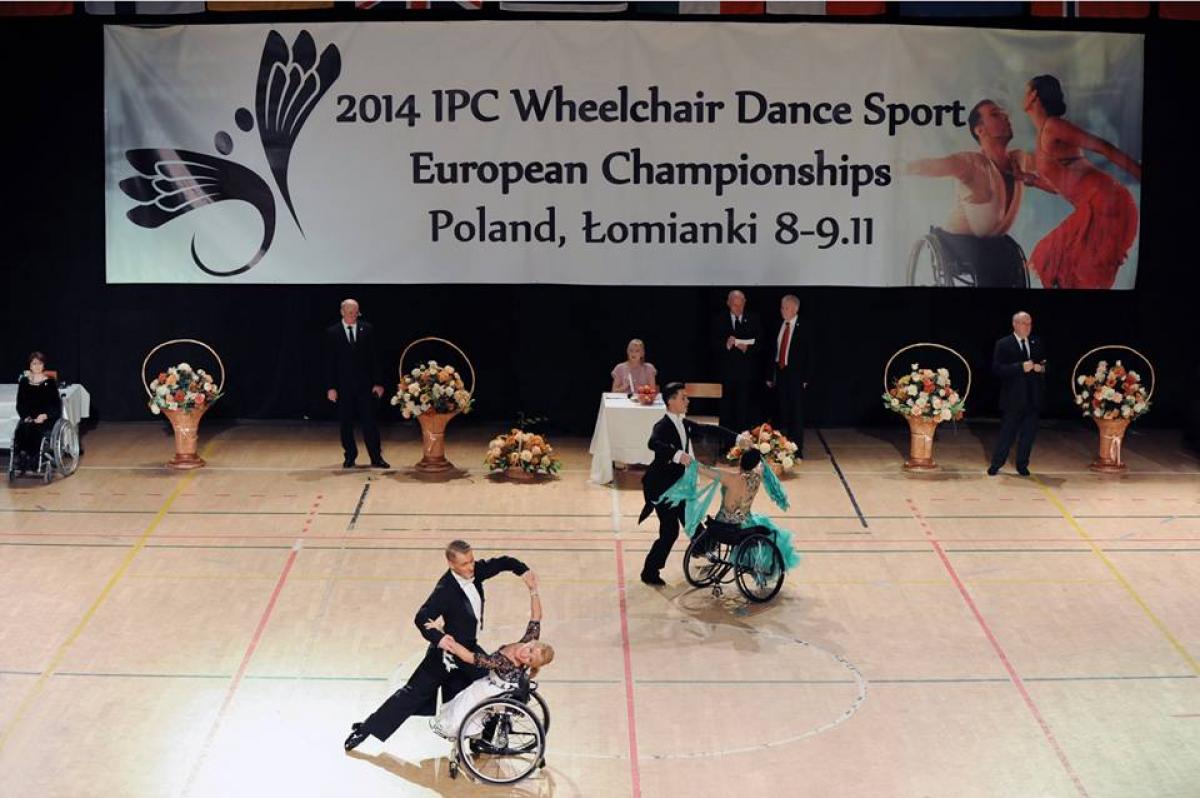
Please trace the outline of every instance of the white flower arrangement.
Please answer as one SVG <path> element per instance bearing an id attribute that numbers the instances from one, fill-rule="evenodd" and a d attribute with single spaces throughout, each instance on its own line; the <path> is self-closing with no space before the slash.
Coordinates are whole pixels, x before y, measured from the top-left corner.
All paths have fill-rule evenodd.
<path id="1" fill-rule="evenodd" d="M 964 415 L 965 404 L 951 384 L 950 374 L 947 368 L 929 369 L 920 367 L 916 362 L 910 365 L 910 372 L 896 379 L 892 388 L 882 395 L 885 408 L 902 415 L 934 419 L 940 421 L 958 420 Z"/>
<path id="2" fill-rule="evenodd" d="M 193 369 L 188 363 L 181 363 L 160 373 L 149 384 L 151 399 L 148 404 L 151 412 L 157 415 L 164 410 L 177 410 L 190 411 L 205 408 L 221 396 L 211 375 L 202 369 Z"/>
<path id="3" fill-rule="evenodd" d="M 473 404 L 473 398 L 466 388 L 461 375 L 450 365 L 443 366 L 432 359 L 425 364 L 412 369 L 409 373 L 401 376 L 396 395 L 389 402 L 394 406 L 400 406 L 402 416 L 407 419 L 429 412 L 444 413 L 460 412 L 469 413 Z"/>

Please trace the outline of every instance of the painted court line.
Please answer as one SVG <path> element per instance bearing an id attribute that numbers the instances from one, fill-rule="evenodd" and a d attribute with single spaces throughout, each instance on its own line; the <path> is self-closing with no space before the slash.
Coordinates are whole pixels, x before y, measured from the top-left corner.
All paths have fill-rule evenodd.
<path id="1" fill-rule="evenodd" d="M 4 748 L 13 732 L 63 661 L 69 651 L 125 574 L 136 557 L 146 547 L 148 540 L 166 516 L 170 507 L 182 494 L 184 490 L 194 479 L 196 472 L 192 471 L 184 476 L 159 509 L 140 536 L 131 547 L 103 588 L 79 621 L 55 651 L 46 667 L 23 697 L 9 720 L 0 732 L 0 753 Z M 201 456 L 209 456 L 207 450 Z M 211 442 L 206 449 L 211 448 Z"/>
<path id="2" fill-rule="evenodd" d="M 845 490 L 863 528 L 868 528 L 868 523 L 847 480 L 830 447 L 819 429 L 815 432 L 830 459 L 831 463 Z"/>
<path id="3" fill-rule="evenodd" d="M 639 761 L 636 724 L 630 641 L 628 626 L 627 597 L 624 562 L 623 542 L 617 539 L 614 543 L 616 557 L 617 579 L 617 591 L 618 591 L 625 685 L 630 768 L 632 798 L 640 798 L 641 794 Z"/>
<path id="4" fill-rule="evenodd" d="M 1154 612 L 1149 605 L 1138 593 L 1114 563 L 1104 552 L 1048 486 L 1035 474 L 1032 478 L 1047 498 L 1090 549 L 1104 564 L 1168 642 L 1186 662 L 1193 672 L 1200 674 L 1200 665 L 1187 649 Z"/>
<path id="5" fill-rule="evenodd" d="M 1001 645 L 979 610 L 972 597 L 915 502 L 910 498 L 905 500 L 909 506 L 913 516 L 927 536 L 930 543 L 987 639 L 1013 684 L 1042 731 L 1064 770 L 1071 780 L 1080 796 L 1087 798 L 1088 793 L 1057 739 Z"/>
<path id="6" fill-rule="evenodd" d="M 270 619 L 284 585 L 291 571 L 302 544 L 298 538 L 290 551 L 285 563 L 236 672 L 228 688 L 223 701 L 203 744 L 196 762 L 187 778 L 182 794 L 186 795 L 190 793 L 198 774 L 207 758 L 214 740 L 233 700 Z"/>

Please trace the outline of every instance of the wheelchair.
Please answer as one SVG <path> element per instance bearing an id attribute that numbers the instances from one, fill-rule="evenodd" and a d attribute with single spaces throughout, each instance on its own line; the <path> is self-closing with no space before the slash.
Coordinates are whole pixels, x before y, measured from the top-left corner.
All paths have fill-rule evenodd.
<path id="1" fill-rule="evenodd" d="M 911 251 L 907 268 L 908 286 L 1030 288 L 1030 279 L 1023 248 L 1008 235 L 991 238 L 979 238 L 972 236 L 952 234 L 938 227 L 931 227 L 929 233 L 917 240 Z"/>
<path id="2" fill-rule="evenodd" d="M 63 477 L 71 476 L 78 468 L 80 457 L 80 439 L 77 425 L 65 417 L 60 417 L 54 423 L 42 436 L 37 454 L 33 456 L 33 462 L 29 462 L 27 458 L 21 458 L 17 450 L 17 425 L 9 442 L 7 475 L 10 483 L 15 481 L 19 476 L 40 477 L 47 483 L 51 482 L 56 474 Z"/>
<path id="3" fill-rule="evenodd" d="M 467 714 L 452 743 L 449 771 L 451 778 L 457 778 L 461 767 L 475 779 L 488 784 L 505 785 L 517 783 L 545 766 L 546 741 L 550 723 L 549 707 L 538 692 L 536 683 L 524 676 L 515 688 L 482 701 Z M 482 733 L 471 735 L 468 730 L 481 727 Z"/>
<path id="4" fill-rule="evenodd" d="M 684 555 L 684 575 L 689 584 L 698 588 L 711 586 L 714 598 L 723 595 L 723 585 L 735 582 L 747 600 L 761 604 L 772 599 L 781 590 L 785 577 L 784 560 L 773 531 L 754 531 L 763 527 L 746 530 L 708 518 L 690 542 Z"/>

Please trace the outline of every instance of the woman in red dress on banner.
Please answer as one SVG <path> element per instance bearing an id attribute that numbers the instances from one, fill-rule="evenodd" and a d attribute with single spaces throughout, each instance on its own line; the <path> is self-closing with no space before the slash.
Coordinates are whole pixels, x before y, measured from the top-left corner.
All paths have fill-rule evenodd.
<path id="1" fill-rule="evenodd" d="M 1072 204 L 1074 211 L 1035 246 L 1028 263 L 1046 288 L 1111 288 L 1137 233 L 1139 211 L 1130 193 L 1116 180 L 1090 163 L 1084 155 L 1084 149 L 1098 153 L 1141 181 L 1141 165 L 1115 146 L 1064 119 L 1066 105 L 1061 85 L 1053 75 L 1040 75 L 1029 81 L 1024 100 L 1024 109 L 1037 129 L 1035 159 L 1037 175 L 1024 175 L 1027 182 L 1061 196 Z"/>

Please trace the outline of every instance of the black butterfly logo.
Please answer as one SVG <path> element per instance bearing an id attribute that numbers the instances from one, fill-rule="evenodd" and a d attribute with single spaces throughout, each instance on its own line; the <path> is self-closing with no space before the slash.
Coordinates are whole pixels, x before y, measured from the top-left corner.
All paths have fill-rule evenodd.
<path id="1" fill-rule="evenodd" d="M 270 187 L 256 172 L 230 159 L 186 150 L 160 148 L 127 150 L 125 156 L 138 175 L 120 181 L 119 186 L 126 195 L 140 203 L 126 213 L 131 222 L 146 229 L 158 227 L 190 211 L 227 200 L 247 201 L 261 216 L 264 237 L 252 257 L 239 267 L 223 270 L 212 268 L 200 259 L 193 236 L 191 250 L 193 261 L 205 273 L 216 276 L 232 276 L 246 272 L 261 260 L 272 243 L 276 222 L 275 199 Z M 235 124 L 244 132 L 249 132 L 257 122 L 259 137 L 275 182 L 302 236 L 303 232 L 292 198 L 288 182 L 289 162 L 297 137 L 311 113 L 341 73 L 341 56 L 336 46 L 330 43 L 318 58 L 315 43 L 308 31 L 301 31 L 290 49 L 280 33 L 271 30 L 265 42 L 257 78 L 254 116 L 244 107 L 235 111 Z M 233 147 L 232 138 L 223 130 L 215 136 L 215 148 L 223 155 L 229 155 Z"/>

